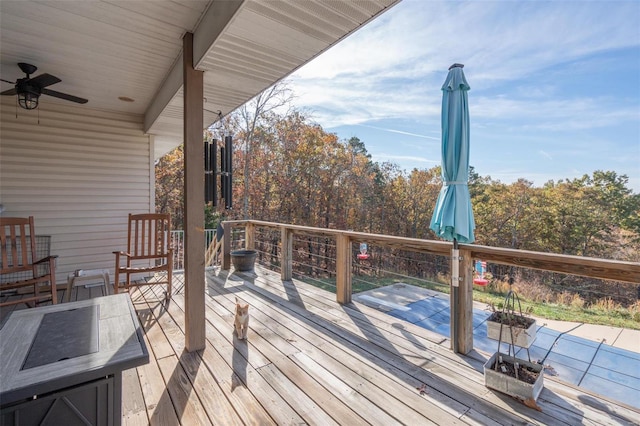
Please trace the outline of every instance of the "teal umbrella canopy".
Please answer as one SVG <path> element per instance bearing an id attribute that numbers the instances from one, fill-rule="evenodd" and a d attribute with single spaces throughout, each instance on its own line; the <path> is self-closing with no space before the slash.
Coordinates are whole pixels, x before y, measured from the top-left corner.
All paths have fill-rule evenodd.
<path id="1" fill-rule="evenodd" d="M 449 72 L 442 89 L 443 93 L 441 122 L 442 130 L 442 176 L 443 186 L 439 194 L 431 222 L 430 227 L 438 236 L 446 240 L 464 243 L 472 243 L 475 239 L 474 235 L 475 225 L 468 187 L 469 171 L 469 121 L 468 98 L 467 92 L 470 88 L 465 78 L 461 64 L 454 64 L 449 68 Z"/>

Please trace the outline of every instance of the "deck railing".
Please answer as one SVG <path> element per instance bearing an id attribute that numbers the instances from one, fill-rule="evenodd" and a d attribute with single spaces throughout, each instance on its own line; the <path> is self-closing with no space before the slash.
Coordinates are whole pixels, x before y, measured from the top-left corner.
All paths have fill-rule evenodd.
<path id="1" fill-rule="evenodd" d="M 260 256 L 273 258 L 270 263 L 280 269 L 282 280 L 291 280 L 293 276 L 294 254 L 294 238 L 296 238 L 296 255 L 301 238 L 310 237 L 324 241 L 324 249 L 313 256 L 322 256 L 322 267 L 335 276 L 336 299 L 340 303 L 350 303 L 352 295 L 353 259 L 359 243 L 366 243 L 370 246 L 381 247 L 391 250 L 399 250 L 430 254 L 446 258 L 449 271 L 453 270 L 452 255 L 453 244 L 449 242 L 400 237 L 251 220 L 223 222 L 225 239 L 223 246 L 222 269 L 230 269 L 231 264 L 230 253 L 233 248 L 256 248 L 256 244 L 261 245 Z M 473 349 L 473 325 L 472 321 L 473 295 L 473 263 L 477 259 L 496 264 L 528 268 L 594 278 L 640 284 L 640 263 L 510 249 L 467 244 L 459 244 L 459 275 L 458 298 L 451 297 L 451 310 L 452 332 L 456 334 L 451 336 L 452 345 L 458 352 L 467 353 Z M 268 238 L 263 231 L 258 242 L 255 229 L 268 229 Z M 238 231 L 244 234 L 238 238 Z M 454 320 L 458 325 L 453 328 Z"/>
<path id="2" fill-rule="evenodd" d="M 184 270 L 184 252 L 185 248 L 184 239 L 184 230 L 171 230 L 171 246 L 173 249 L 173 266 L 174 271 L 179 271 Z M 215 237 L 216 229 L 205 229 L 205 250 L 207 249 Z"/>

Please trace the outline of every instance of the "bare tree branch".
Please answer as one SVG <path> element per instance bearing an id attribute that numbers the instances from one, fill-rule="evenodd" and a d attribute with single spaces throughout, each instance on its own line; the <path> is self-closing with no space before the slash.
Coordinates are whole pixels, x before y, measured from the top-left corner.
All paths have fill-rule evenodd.
<path id="1" fill-rule="evenodd" d="M 243 208 L 243 215 L 244 219 L 249 219 L 249 208 L 250 178 L 252 151 L 255 141 L 255 137 L 256 129 L 266 117 L 269 113 L 274 113 L 286 106 L 291 104 L 294 97 L 293 93 L 285 83 L 281 81 L 275 84 L 258 95 L 239 109 L 240 123 L 241 130 L 244 134 L 244 185 Z"/>

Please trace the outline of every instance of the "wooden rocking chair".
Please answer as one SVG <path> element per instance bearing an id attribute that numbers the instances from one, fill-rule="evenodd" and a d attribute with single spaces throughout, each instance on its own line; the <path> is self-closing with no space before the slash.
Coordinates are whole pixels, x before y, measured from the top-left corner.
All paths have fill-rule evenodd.
<path id="1" fill-rule="evenodd" d="M 53 304 L 57 304 L 57 295 L 55 279 L 55 256 L 48 256 L 38 260 L 36 253 L 36 239 L 34 223 L 34 218 L 31 216 L 27 218 L 0 218 L 0 291 L 29 288 L 34 296 L 19 298 L 10 298 L 0 304 L 2 306 L 24 303 L 31 307 L 31 302 L 35 303 L 50 299 Z M 48 284 L 46 290 L 41 292 L 43 284 Z"/>
<path id="2" fill-rule="evenodd" d="M 114 292 L 118 293 L 119 289 L 124 288 L 127 292 L 132 284 L 131 279 L 132 274 L 155 274 L 161 272 L 166 272 L 166 279 L 155 280 L 155 279 L 136 282 L 132 285 L 144 285 L 167 284 L 166 299 L 170 298 L 172 286 L 173 251 L 170 246 L 171 228 L 171 219 L 170 214 L 129 214 L 127 245 L 127 252 L 113 252 L 116 257 L 114 288 Z M 120 285 L 120 274 L 126 274 L 124 286 Z"/>

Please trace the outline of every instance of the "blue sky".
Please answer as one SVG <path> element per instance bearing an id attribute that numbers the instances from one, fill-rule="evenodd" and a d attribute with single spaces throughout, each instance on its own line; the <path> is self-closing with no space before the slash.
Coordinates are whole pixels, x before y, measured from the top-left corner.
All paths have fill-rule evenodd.
<path id="1" fill-rule="evenodd" d="M 630 177 L 629 187 L 640 194 L 640 1 L 452 1 L 404 0 L 389 11 L 294 73 L 287 81 L 296 94 L 295 105 L 309 111 L 313 120 L 345 140 L 355 135 L 364 142 L 374 161 L 391 161 L 408 171 L 414 168 L 429 168 L 440 164 L 440 125 L 441 87 L 451 63 L 462 63 L 470 86 L 471 154 L 470 161 L 478 173 L 508 183 L 524 177 L 539 187 L 549 180 L 574 178 L 600 170 L 611 170 Z"/>

